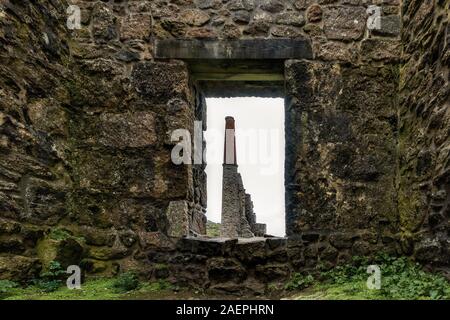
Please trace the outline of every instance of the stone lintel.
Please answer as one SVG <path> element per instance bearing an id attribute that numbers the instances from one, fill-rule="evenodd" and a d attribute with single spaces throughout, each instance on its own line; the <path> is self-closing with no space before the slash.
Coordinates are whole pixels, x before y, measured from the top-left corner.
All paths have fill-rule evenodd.
<path id="1" fill-rule="evenodd" d="M 266 82 L 246 81 L 227 81 L 223 82 L 217 81 L 199 81 L 198 83 L 201 90 L 205 97 L 221 98 L 238 97 L 256 97 L 279 98 L 285 98 L 285 90 L 284 81 L 271 82 L 267 81 Z"/>
<path id="2" fill-rule="evenodd" d="M 198 81 L 219 82 L 221 86 L 228 82 L 240 82 L 242 88 L 242 82 L 253 82 L 258 83 L 265 82 L 280 82 L 284 83 L 284 60 L 202 60 L 195 59 L 197 60 L 185 60 L 188 64 L 190 72 L 194 80 Z M 264 86 L 270 86 L 270 84 L 268 83 Z"/>
<path id="3" fill-rule="evenodd" d="M 308 40 L 300 39 L 255 39 L 233 40 L 207 40 L 185 39 L 166 39 L 162 40 L 156 40 L 155 45 L 155 58 L 164 59 L 179 59 L 183 60 L 190 59 L 247 59 L 251 60 L 256 59 L 280 60 L 295 59 L 312 59 L 313 55 L 311 45 Z"/>

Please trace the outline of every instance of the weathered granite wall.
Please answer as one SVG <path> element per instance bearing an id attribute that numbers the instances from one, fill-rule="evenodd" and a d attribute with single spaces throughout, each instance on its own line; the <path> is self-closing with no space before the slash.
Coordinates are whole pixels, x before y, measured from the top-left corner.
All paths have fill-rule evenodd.
<path id="1" fill-rule="evenodd" d="M 397 92 L 398 79 L 395 65 L 345 65 L 337 63 L 298 61 L 289 61 L 286 66 L 288 89 L 286 109 L 286 212 L 287 235 L 293 237 L 304 237 L 309 240 L 314 239 L 317 245 L 334 251 L 338 248 L 340 256 L 363 255 L 377 251 L 398 252 L 395 235 L 398 228 L 397 193 L 395 181 L 396 176 Z"/>
<path id="2" fill-rule="evenodd" d="M 311 255 L 316 253 L 308 249 L 308 240 L 274 238 L 260 239 L 211 241 L 206 239 L 192 238 L 178 240 L 175 250 L 153 250 L 149 252 L 149 259 L 152 263 L 148 267 L 145 274 L 148 278 L 157 280 L 162 279 L 167 279 L 171 281 L 176 281 L 181 285 L 203 290 L 213 293 L 219 293 L 259 295 L 266 293 L 269 287 L 276 287 L 283 288 L 284 283 L 288 280 L 293 272 L 300 269 L 313 272 L 316 265 L 316 257 L 311 260 Z M 324 261 L 327 257 L 323 253 Z"/>
<path id="3" fill-rule="evenodd" d="M 254 206 L 251 195 L 249 194 L 245 194 L 245 216 L 250 226 L 251 230 L 255 237 L 263 237 L 268 234 L 267 233 L 267 225 L 262 223 L 257 223 L 257 219 L 256 214 L 254 211 Z"/>
<path id="4" fill-rule="evenodd" d="M 174 129 L 189 129 L 193 135 L 194 119 L 204 119 L 203 110 L 197 110 L 199 97 L 190 83 L 186 64 L 179 61 L 151 61 L 149 33 L 142 35 L 143 29 L 133 27 L 116 29 L 118 11 L 115 5 L 102 2 L 84 2 L 92 11 L 82 10 L 83 29 L 70 31 L 66 28 L 68 1 L 37 2 L 5 1 L 0 4 L 1 78 L 0 126 L 1 140 L 0 169 L 0 278 L 32 278 L 54 258 L 64 265 L 78 264 L 88 272 L 112 272 L 117 269 L 141 266 L 146 259 L 142 253 L 152 247 L 164 248 L 174 246 L 169 238 L 183 236 L 191 232 L 204 235 L 206 198 L 202 166 L 185 165 L 177 166 L 171 162 L 171 153 L 174 143 L 169 140 Z M 139 22 L 150 21 L 150 15 L 140 16 Z"/>
<path id="5" fill-rule="evenodd" d="M 37 258 L 37 246 L 44 237 L 47 226 L 55 226 L 68 217 L 67 203 L 73 183 L 70 165 L 69 120 L 70 93 L 64 84 L 71 76 L 70 37 L 61 19 L 66 9 L 65 1 L 49 1 L 44 0 L 33 4 L 27 1 L 1 1 L 0 6 L 0 279 L 25 279 L 35 277 L 42 266 Z M 74 243 L 74 259 L 77 259 L 79 247 Z"/>
<path id="6" fill-rule="evenodd" d="M 253 230 L 256 223 L 256 216 L 253 210 L 253 205 L 250 195 L 246 193 L 242 177 L 238 170 L 236 148 L 235 121 L 233 117 L 226 117 L 224 148 L 223 177 L 222 182 L 222 201 L 221 220 L 220 235 L 224 238 L 250 238 L 255 237 Z"/>
<path id="7" fill-rule="evenodd" d="M 366 30 L 365 26 L 367 17 L 366 8 L 370 5 L 382 5 L 384 18 L 390 25 L 378 32 L 380 35 L 397 36 L 400 25 L 399 12 L 399 0 L 365 0 L 359 1 L 335 0 L 331 1 L 315 0 L 193 0 L 181 1 L 157 0 L 152 2 L 150 7 L 154 20 L 153 34 L 157 38 L 163 39 L 172 38 L 222 39 L 263 38 L 285 38 L 314 37 L 319 43 L 324 37 L 330 40 L 340 40 L 352 41 L 362 39 Z M 329 49 L 337 44 L 330 43 L 325 50 Z"/>
<path id="8" fill-rule="evenodd" d="M 239 191 L 237 165 L 223 165 L 222 199 L 221 227 L 220 232 L 221 236 L 224 237 L 237 238 L 240 233 L 240 223 L 241 213 L 239 209 L 241 206 L 239 195 Z"/>
<path id="9" fill-rule="evenodd" d="M 238 171 L 238 166 L 233 164 L 223 164 L 223 177 L 222 200 L 222 208 L 221 231 L 220 230 L 221 237 L 228 238 L 237 238 L 239 237 L 248 238 L 255 237 L 251 230 L 251 224 L 247 219 L 246 212 L 247 212 L 245 192 L 241 175 Z"/>
<path id="10" fill-rule="evenodd" d="M 372 1 L 341 2 L 334 1 L 320 5 L 321 11 L 308 26 L 314 51 L 314 61 L 300 60 L 287 61 L 285 66 L 286 78 L 286 227 L 288 236 L 308 239 L 324 250 L 332 252 L 339 250 L 329 262 L 335 263 L 354 255 L 363 255 L 378 251 L 399 253 L 400 249 L 396 241 L 399 222 L 396 185 L 397 153 L 398 65 L 401 53 L 399 6 L 399 1 Z M 365 5 L 378 4 L 383 9 L 379 27 L 368 29 Z M 307 15 L 317 12 L 314 6 L 307 10 Z"/>
<path id="11" fill-rule="evenodd" d="M 449 23 L 450 1 L 421 1 L 409 0 L 403 2 L 402 14 L 404 27 L 402 32 L 403 52 L 402 57 L 404 61 L 400 73 L 400 102 L 399 147 L 400 151 L 399 166 L 399 194 L 398 201 L 399 207 L 400 229 L 404 250 L 409 253 L 413 253 L 418 260 L 435 266 L 450 265 L 450 142 L 449 138 L 450 118 L 450 90 L 449 83 L 450 47 L 450 28 Z"/>

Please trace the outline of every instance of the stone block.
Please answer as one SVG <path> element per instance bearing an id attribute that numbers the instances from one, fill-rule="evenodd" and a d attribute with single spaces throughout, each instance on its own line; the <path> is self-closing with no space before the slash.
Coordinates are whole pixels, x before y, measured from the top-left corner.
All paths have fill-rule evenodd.
<path id="1" fill-rule="evenodd" d="M 207 219 L 205 215 L 202 210 L 197 208 L 193 210 L 190 219 L 190 232 L 194 232 L 195 234 L 202 235 L 206 235 L 206 225 Z"/>
<path id="2" fill-rule="evenodd" d="M 58 187 L 40 179 L 30 178 L 23 180 L 23 185 L 26 189 L 25 205 L 23 209 L 24 214 L 29 218 L 28 222 L 33 222 L 39 225 L 45 224 L 50 225 L 55 225 L 67 214 L 66 203 L 67 191 L 63 188 Z"/>
<path id="3" fill-rule="evenodd" d="M 420 241 L 415 247 L 414 255 L 417 260 L 423 262 L 433 263 L 437 263 L 441 261 L 443 257 L 442 256 L 442 250 L 441 252 L 442 247 L 438 239 L 430 237 L 426 237 Z"/>
<path id="4" fill-rule="evenodd" d="M 330 242 L 335 248 L 340 249 L 351 248 L 355 239 L 357 238 L 357 236 L 350 233 L 337 233 L 330 236 Z"/>
<path id="5" fill-rule="evenodd" d="M 370 243 L 363 241 L 358 240 L 356 241 L 355 241 L 352 247 L 352 254 L 355 256 L 367 256 L 369 255 L 371 251 L 371 247 Z"/>
<path id="6" fill-rule="evenodd" d="M 139 156 L 132 156 L 124 153 L 108 154 L 96 151 L 94 152 L 79 150 L 74 156 L 74 172 L 76 172 L 77 178 L 76 183 L 79 188 L 93 191 L 106 190 L 115 190 L 122 194 L 133 194 L 150 195 L 159 190 L 163 192 L 168 189 L 164 186 L 158 186 L 155 191 L 155 183 L 159 176 L 155 174 L 155 164 L 152 159 L 154 154 L 150 151 L 145 152 L 141 152 Z"/>
<path id="7" fill-rule="evenodd" d="M 216 9 L 220 8 L 221 5 L 221 1 L 219 0 L 195 0 L 194 2 L 199 9 Z"/>
<path id="8" fill-rule="evenodd" d="M 270 250 L 276 250 L 280 249 L 281 250 L 285 250 L 287 247 L 287 238 L 267 238 L 265 242 L 266 242 L 266 247 Z"/>
<path id="9" fill-rule="evenodd" d="M 209 260 L 207 266 L 209 278 L 211 282 L 216 283 L 224 283 L 228 282 L 241 283 L 247 277 L 247 273 L 244 267 L 237 261 L 233 259 L 219 258 L 214 258 Z"/>
<path id="10" fill-rule="evenodd" d="M 310 23 L 316 23 L 321 21 L 322 20 L 323 12 L 322 7 L 318 5 L 311 5 L 307 10 L 307 21 Z"/>
<path id="11" fill-rule="evenodd" d="M 13 236 L 7 235 L 9 236 L 4 236 L 0 237 L 0 253 L 20 254 L 24 252 L 25 251 L 25 247 L 22 238 L 17 236 Z"/>
<path id="12" fill-rule="evenodd" d="M 137 233 L 139 237 L 139 243 L 142 248 L 146 250 L 152 249 L 156 248 L 160 250 L 173 251 L 176 246 L 166 235 L 161 232 L 150 232 L 138 231 Z"/>
<path id="13" fill-rule="evenodd" d="M 68 117 L 66 111 L 60 106 L 58 102 L 53 99 L 40 99 L 42 100 L 37 100 L 27 106 L 28 113 L 27 113 L 32 123 L 34 128 L 52 134 L 57 134 L 62 136 L 66 136 L 68 131 Z"/>
<path id="14" fill-rule="evenodd" d="M 183 100 L 188 100 L 190 89 L 189 91 L 188 73 L 186 65 L 181 62 L 143 62 L 134 66 L 131 77 L 131 83 L 133 87 L 137 92 L 145 101 L 152 102 L 156 104 L 163 104 L 174 98 L 180 98 Z"/>
<path id="15" fill-rule="evenodd" d="M 189 235 L 190 217 L 188 205 L 187 201 L 171 201 L 168 207 L 166 214 L 168 222 L 168 233 L 167 231 L 168 236 L 176 238 L 180 238 Z"/>
<path id="16" fill-rule="evenodd" d="M 209 59 L 213 60 L 218 59 L 244 59 L 248 60 L 277 59 L 307 59 L 312 57 L 312 52 L 309 40 L 301 38 L 297 39 L 251 39 L 233 40 L 213 41 L 193 40 L 175 39 L 157 40 L 155 46 L 155 56 L 162 59 Z M 301 36 L 300 30 L 291 28 L 287 29 L 292 31 L 295 37 Z"/>
<path id="17" fill-rule="evenodd" d="M 85 252 L 83 245 L 76 239 L 72 237 L 68 237 L 64 239 L 59 240 L 55 240 L 49 237 L 40 240 L 37 245 L 37 255 L 39 259 L 42 264 L 44 270 L 48 270 L 49 266 L 52 261 L 58 261 L 64 269 L 71 265 L 79 265 L 84 256 Z"/>
<path id="18" fill-rule="evenodd" d="M 269 264 L 267 265 L 260 265 L 256 266 L 255 272 L 255 276 L 261 280 L 265 283 L 269 283 L 275 281 L 287 281 L 290 276 L 290 270 L 288 264 Z"/>
<path id="19" fill-rule="evenodd" d="M 398 40 L 382 39 L 372 39 L 367 39 L 361 42 L 361 55 L 364 60 L 387 61 L 395 62 L 399 61 L 401 54 L 401 44 Z"/>
<path id="20" fill-rule="evenodd" d="M 232 0 L 227 4 L 227 8 L 232 11 L 241 10 L 245 10 L 250 11 L 254 9 L 255 7 L 255 2 L 251 0 Z"/>
<path id="21" fill-rule="evenodd" d="M 332 7 L 327 7 L 324 11 L 324 30 L 328 39 L 333 40 L 343 40 L 348 41 L 361 39 L 364 33 L 366 25 L 366 9 L 363 7 L 355 7 L 336 6 Z"/>
<path id="22" fill-rule="evenodd" d="M 0 219 L 0 234 L 6 235 L 18 233 L 22 230 L 21 226 L 19 223 L 14 221 L 1 218 Z"/>
<path id="23" fill-rule="evenodd" d="M 92 32 L 95 39 L 100 42 L 106 42 L 114 39 L 118 37 L 118 32 L 116 22 L 116 18 L 114 14 L 112 9 L 106 4 L 102 3 L 98 3 L 94 8 L 92 14 Z"/>
<path id="24" fill-rule="evenodd" d="M 151 33 L 151 16 L 146 14 L 131 14 L 126 18 L 122 20 L 121 30 L 120 35 L 121 40 L 149 40 Z"/>
<path id="25" fill-rule="evenodd" d="M 267 233 L 267 225 L 265 224 L 259 223 L 255 223 L 257 224 L 252 225 L 252 231 L 255 237 L 264 237 Z"/>
<path id="26" fill-rule="evenodd" d="M 283 11 L 285 7 L 285 3 L 284 5 L 283 1 L 277 0 L 262 0 L 260 6 L 260 8 L 266 11 L 271 13 L 275 13 Z"/>
<path id="27" fill-rule="evenodd" d="M 98 229 L 100 228 L 85 226 L 83 226 L 77 229 L 76 234 L 80 236 L 85 240 L 87 245 L 102 246 L 107 246 L 111 247 L 114 243 L 116 238 L 116 234 L 112 231 L 104 230 Z"/>
<path id="28" fill-rule="evenodd" d="M 302 32 L 298 29 L 294 27 L 286 26 L 276 26 L 271 29 L 271 35 L 275 37 L 282 38 L 303 38 L 303 36 Z"/>
<path id="29" fill-rule="evenodd" d="M 286 12 L 279 14 L 276 18 L 276 22 L 279 24 L 283 25 L 287 25 L 297 27 L 301 27 L 306 24 L 305 23 L 305 19 L 303 15 L 296 12 Z"/>
<path id="30" fill-rule="evenodd" d="M 320 257 L 321 261 L 325 261 L 333 263 L 336 261 L 339 251 L 331 246 L 327 245 L 324 249 L 320 254 Z"/>
<path id="31" fill-rule="evenodd" d="M 213 240 L 197 238 L 186 238 L 184 239 L 180 239 L 177 244 L 177 248 L 183 252 L 189 252 L 195 254 L 200 254 L 208 256 L 220 256 L 224 254 L 224 250 L 228 247 L 232 246 L 238 241 L 232 240 Z"/>
<path id="32" fill-rule="evenodd" d="M 265 241 L 257 240 L 255 241 L 251 240 L 246 241 L 238 242 L 234 248 L 233 252 L 233 256 L 243 263 L 253 265 L 262 263 L 266 261 Z"/>
<path id="33" fill-rule="evenodd" d="M 374 34 L 385 36 L 389 36 L 396 37 L 400 35 L 401 29 L 401 21 L 400 16 L 396 15 L 392 15 L 388 16 L 381 16 L 380 19 L 379 24 L 380 22 L 380 28 L 376 28 L 370 31 Z"/>
<path id="34" fill-rule="evenodd" d="M 89 258 L 91 258 L 97 260 L 105 261 L 122 259 L 123 258 L 127 257 L 131 253 L 125 246 L 117 244 L 112 247 L 91 247 L 89 251 Z"/>
<path id="35" fill-rule="evenodd" d="M 35 279 L 39 276 L 41 269 L 41 265 L 38 259 L 15 255 L 11 256 L 0 256 L 0 280 L 9 280 L 24 281 L 28 280 Z"/>
<path id="36" fill-rule="evenodd" d="M 98 136 L 97 135 L 98 143 L 108 147 L 123 148 L 129 147 L 134 148 L 145 147 L 154 145 L 157 141 L 155 115 L 150 112 L 145 112 L 137 112 L 121 114 L 111 114 L 107 113 L 101 114 L 97 128 Z"/>
<path id="37" fill-rule="evenodd" d="M 315 57 L 321 60 L 328 61 L 334 61 L 351 62 L 356 61 L 356 50 L 351 44 L 347 44 L 342 42 L 333 41 L 329 41 L 325 38 L 321 38 L 315 41 L 313 45 Z"/>
<path id="38" fill-rule="evenodd" d="M 189 25 L 195 26 L 197 27 L 202 26 L 209 22 L 211 18 L 208 13 L 202 10 L 194 9 L 188 9 L 181 12 L 180 17 L 180 21 Z"/>

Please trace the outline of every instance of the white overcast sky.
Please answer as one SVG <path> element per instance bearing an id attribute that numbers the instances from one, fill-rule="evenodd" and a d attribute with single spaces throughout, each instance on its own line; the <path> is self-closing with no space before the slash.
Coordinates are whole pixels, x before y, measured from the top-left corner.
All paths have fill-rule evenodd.
<path id="1" fill-rule="evenodd" d="M 222 180 L 222 170 L 225 122 L 225 116 L 233 116 L 236 121 L 236 137 L 238 169 L 242 176 L 245 190 L 252 195 L 258 222 L 267 224 L 268 233 L 277 236 L 285 236 L 284 174 L 284 99 L 252 98 L 236 98 L 218 99 L 208 98 L 207 105 L 208 130 L 205 134 L 207 145 L 206 159 L 208 163 L 206 171 L 208 176 L 208 201 L 207 216 L 210 221 L 221 222 Z"/>

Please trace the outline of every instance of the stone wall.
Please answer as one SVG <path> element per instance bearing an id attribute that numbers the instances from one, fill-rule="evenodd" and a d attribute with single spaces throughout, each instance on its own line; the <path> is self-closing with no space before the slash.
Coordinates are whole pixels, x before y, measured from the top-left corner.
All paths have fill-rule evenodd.
<path id="1" fill-rule="evenodd" d="M 240 220 L 241 214 L 240 210 L 241 206 L 239 194 L 239 187 L 237 178 L 238 174 L 236 165 L 223 165 L 222 199 L 221 228 L 220 233 L 222 238 L 223 237 L 237 238 L 240 233 Z"/>
<path id="2" fill-rule="evenodd" d="M 0 279 L 31 279 L 54 258 L 66 265 L 79 262 L 87 272 L 109 274 L 118 270 L 154 268 L 154 260 L 146 252 L 158 251 L 168 258 L 177 255 L 176 239 L 188 233 L 204 234 L 206 198 L 206 178 L 203 165 L 174 165 L 171 160 L 170 132 L 181 127 L 194 131 L 193 120 L 201 120 L 206 131 L 206 108 L 201 86 L 192 82 L 189 62 L 154 58 L 155 41 L 166 39 L 249 39 L 300 38 L 312 44 L 314 59 L 286 61 L 287 199 L 287 230 L 291 241 L 297 241 L 288 269 L 309 268 L 321 261 L 330 266 L 346 260 L 352 255 L 360 255 L 382 250 L 394 253 L 413 253 L 420 261 L 448 266 L 449 183 L 448 178 L 448 1 L 403 1 L 402 17 L 404 28 L 400 39 L 400 2 L 396 0 L 291 0 L 192 0 L 120 1 L 56 0 L 28 1 L 8 0 L 0 4 Z M 381 30 L 368 30 L 366 9 L 371 3 L 382 6 Z M 82 29 L 70 31 L 66 28 L 67 10 L 70 3 L 81 7 Z M 242 264 L 253 275 L 257 265 Z M 192 275 L 198 270 L 186 268 L 180 271 Z M 248 253 L 244 246 L 240 254 L 243 260 Z"/>
<path id="3" fill-rule="evenodd" d="M 222 207 L 221 237 L 228 238 L 236 238 L 240 237 L 247 238 L 255 237 L 251 230 L 251 226 L 250 222 L 247 218 L 247 214 L 246 199 L 246 195 L 241 175 L 238 171 L 238 166 L 233 164 L 224 164 L 223 169 Z"/>
<path id="4" fill-rule="evenodd" d="M 273 287 L 283 288 L 284 284 L 295 270 L 306 270 L 314 272 L 318 257 L 318 253 L 314 249 L 314 245 L 307 240 L 295 239 L 267 238 L 269 239 L 229 240 L 213 241 L 205 239 L 187 238 L 178 241 L 175 250 L 152 250 L 147 254 L 150 262 L 145 272 L 146 277 L 154 280 L 165 279 L 172 281 L 176 281 L 181 285 L 206 291 L 210 293 L 225 293 L 239 295 L 245 294 L 252 295 L 261 295 L 267 292 L 268 288 Z M 328 250 L 320 253 L 324 268 L 327 266 L 326 261 L 333 259 L 337 254 L 337 249 L 333 252 Z"/>
<path id="5" fill-rule="evenodd" d="M 366 31 L 366 8 L 372 4 L 382 6 L 386 27 L 376 32 L 381 35 L 390 36 L 397 36 L 400 28 L 399 9 L 399 0 L 372 0 L 356 1 L 336 0 L 332 1 L 312 0 L 195 0 L 180 1 L 158 0 L 152 2 L 151 9 L 154 20 L 153 34 L 157 38 L 233 39 L 252 38 L 284 38 L 315 37 L 319 42 L 324 37 L 333 40 L 351 42 L 362 39 Z M 328 49 L 334 45 L 330 42 Z"/>
<path id="6" fill-rule="evenodd" d="M 418 1 L 410 0 L 404 2 L 402 11 L 403 23 L 402 41 L 404 45 L 402 57 L 404 61 L 400 73 L 400 103 L 399 146 L 400 150 L 399 169 L 399 208 L 400 228 L 404 250 L 409 253 L 413 253 L 419 261 L 431 263 L 435 266 L 449 265 L 450 260 L 450 142 L 449 138 L 450 118 L 450 91 L 449 87 L 450 41 L 449 11 L 450 1 Z"/>
<path id="7" fill-rule="evenodd" d="M 357 66 L 323 62 L 289 61 L 285 67 L 289 93 L 286 106 L 286 144 L 287 148 L 286 177 L 286 223 L 288 236 L 314 239 L 317 245 L 326 247 L 332 250 L 338 249 L 341 255 L 363 255 L 378 251 L 397 253 L 396 234 L 399 222 L 396 201 L 397 192 L 395 183 L 397 150 L 396 146 L 397 124 L 397 75 L 395 65 L 374 66 L 370 65 Z"/>
<path id="8" fill-rule="evenodd" d="M 60 19 L 64 14 L 67 7 L 64 1 L 43 1 L 36 4 L 23 1 L 1 1 L 0 6 L 0 210 L 0 279 L 25 279 L 35 277 L 41 268 L 37 250 L 38 243 L 42 240 L 48 227 L 57 225 L 63 220 L 68 218 L 67 202 L 73 182 L 71 178 L 69 134 L 70 93 L 64 84 L 71 76 L 70 61 L 69 34 Z M 72 258 L 77 259 L 77 250 Z"/>
<path id="9" fill-rule="evenodd" d="M 361 255 L 383 250 L 394 254 L 401 252 L 397 242 L 397 230 L 399 223 L 396 182 L 397 156 L 398 65 L 401 52 L 399 6 L 399 1 L 356 1 L 351 3 L 347 1 L 317 2 L 308 7 L 313 1 L 296 1 L 305 3 L 307 23 L 305 27 L 313 45 L 314 61 L 300 60 L 288 60 L 285 65 L 286 79 L 286 227 L 288 236 L 310 239 L 326 251 L 339 250 L 339 255 L 335 254 L 333 264 L 352 255 Z M 380 28 L 369 29 L 366 23 L 367 19 L 366 8 L 372 4 L 381 6 Z"/>
<path id="10" fill-rule="evenodd" d="M 202 100 L 191 83 L 187 65 L 180 61 L 156 61 L 152 58 L 150 37 L 150 15 L 145 9 L 144 2 L 130 2 L 130 8 L 125 10 L 120 3 L 84 2 L 79 4 L 83 9 L 82 14 L 88 18 L 83 29 L 74 31 L 74 62 L 81 76 L 70 84 L 73 111 L 70 135 L 73 143 L 72 163 L 76 192 L 69 207 L 74 211 L 72 223 L 100 229 L 97 234 L 104 232 L 113 233 L 116 240 L 111 245 L 87 243 L 87 253 L 83 262 L 89 270 L 106 263 L 106 270 L 110 270 L 110 264 L 116 264 L 118 268 L 142 267 L 146 260 L 142 253 L 152 247 L 173 247 L 171 239 L 190 235 L 206 234 L 206 219 L 204 215 L 206 200 L 204 165 L 175 165 L 171 159 L 171 152 L 176 142 L 171 141 L 171 133 L 178 129 L 188 129 L 194 142 L 194 120 L 205 120 L 201 106 Z M 136 16 L 128 12 L 135 9 L 142 13 Z M 77 230 L 74 235 L 86 237 Z M 105 223 L 99 223 L 97 216 L 101 217 Z"/>
<path id="11" fill-rule="evenodd" d="M 204 119 L 203 110 L 197 110 L 199 97 L 190 82 L 186 64 L 180 61 L 155 61 L 151 59 L 150 34 L 137 27 L 115 25 L 122 13 L 115 4 L 91 1 L 75 2 L 82 7 L 82 30 L 69 31 L 66 27 L 68 1 L 39 2 L 7 1 L 0 4 L 1 77 L 0 128 L 1 137 L 0 212 L 0 278 L 17 277 L 32 278 L 52 260 L 59 260 L 63 265 L 80 264 L 85 271 L 111 273 L 118 269 L 137 268 L 146 260 L 142 253 L 152 247 L 164 248 L 174 246 L 170 238 L 206 232 L 204 210 L 206 205 L 205 176 L 201 165 L 174 165 L 171 160 L 172 142 L 169 135 L 176 129 L 189 129 L 193 135 L 194 119 Z M 143 24 L 151 19 L 148 14 L 136 20 Z M 20 275 L 16 269 L 29 270 Z"/>
<path id="12" fill-rule="evenodd" d="M 245 194 L 245 216 L 250 226 L 251 230 L 255 237 L 263 237 L 267 235 L 267 224 L 257 223 L 257 219 L 256 214 L 254 211 L 254 206 L 251 195 L 249 194 Z"/>

